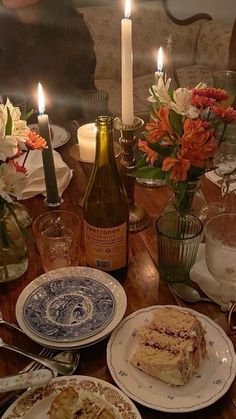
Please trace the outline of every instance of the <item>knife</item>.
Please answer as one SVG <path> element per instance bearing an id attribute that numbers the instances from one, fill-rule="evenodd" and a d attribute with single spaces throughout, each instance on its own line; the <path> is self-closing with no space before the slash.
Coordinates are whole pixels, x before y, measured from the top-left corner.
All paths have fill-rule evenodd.
<path id="1" fill-rule="evenodd" d="M 19 373 L 15 375 L 5 376 L 7 377 L 0 378 L 0 393 L 3 393 L 15 390 L 19 390 L 24 389 L 35 386 L 40 386 L 45 384 L 49 382 L 55 376 L 51 370 L 47 369 L 38 369 L 40 370 L 31 371 L 24 373 Z"/>

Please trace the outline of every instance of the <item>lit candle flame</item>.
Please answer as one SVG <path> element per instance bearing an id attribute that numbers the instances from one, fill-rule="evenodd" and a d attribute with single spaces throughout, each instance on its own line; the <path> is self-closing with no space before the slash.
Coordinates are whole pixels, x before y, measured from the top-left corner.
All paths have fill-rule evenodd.
<path id="1" fill-rule="evenodd" d="M 131 13 L 131 0 L 126 0 L 125 7 L 125 18 L 129 18 Z"/>
<path id="2" fill-rule="evenodd" d="M 45 102 L 43 90 L 41 83 L 38 83 L 38 105 L 39 113 L 42 114 L 44 113 L 45 109 Z"/>
<path id="3" fill-rule="evenodd" d="M 157 68 L 158 72 L 162 72 L 163 66 L 163 50 L 161 46 L 158 51 L 157 58 Z"/>

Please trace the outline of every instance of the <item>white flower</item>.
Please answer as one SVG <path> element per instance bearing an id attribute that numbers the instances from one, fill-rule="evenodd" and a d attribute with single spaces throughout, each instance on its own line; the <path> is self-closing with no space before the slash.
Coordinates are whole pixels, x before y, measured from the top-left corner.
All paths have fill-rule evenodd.
<path id="1" fill-rule="evenodd" d="M 27 138 L 28 133 L 30 130 L 25 120 L 21 120 L 21 112 L 19 108 L 18 107 L 14 107 L 11 102 L 7 98 L 6 104 L 1 104 L 0 107 L 0 138 L 1 138 L 5 135 L 5 131 L 8 117 L 8 109 L 11 116 L 12 122 L 12 129 L 11 134 L 16 137 L 19 141 L 21 141 L 25 142 Z"/>
<path id="2" fill-rule="evenodd" d="M 6 122 L 7 120 L 6 115 L 4 109 L 4 105 L 0 105 L 0 139 L 4 137 L 5 135 Z"/>
<path id="3" fill-rule="evenodd" d="M 14 157 L 17 154 L 18 150 L 18 142 L 16 138 L 12 136 L 8 135 L 4 137 L 2 137 L 0 139 L 0 160 L 3 161 L 4 161 L 8 158 Z"/>
<path id="4" fill-rule="evenodd" d="M 30 130 L 28 126 L 27 127 L 27 122 L 23 120 L 14 120 L 13 123 L 12 131 L 12 135 L 19 141 L 21 141 L 26 142 L 28 135 L 28 134 Z"/>
<path id="5" fill-rule="evenodd" d="M 151 96 L 148 99 L 149 102 L 156 102 L 156 98 L 154 97 L 157 97 L 160 102 L 160 103 L 169 105 L 168 104 L 171 102 L 171 98 L 168 92 L 170 86 L 171 80 L 172 79 L 168 79 L 166 83 L 164 82 L 163 77 L 160 77 L 157 84 L 152 86 L 152 90 L 150 89 Z M 152 91 L 153 89 L 153 93 Z M 154 96 L 153 94 L 154 92 Z"/>
<path id="6" fill-rule="evenodd" d="M 9 202 L 12 202 L 12 198 L 11 197 L 6 191 L 6 185 L 3 178 L 1 176 L 0 179 L 0 196 L 5 200 Z M 1 172 L 1 167 L 3 166 L 0 166 L 0 174 Z"/>
<path id="7" fill-rule="evenodd" d="M 7 121 L 7 109 L 8 107 L 12 120 L 12 135 L 15 136 L 18 141 L 22 141 L 25 142 L 27 138 L 28 133 L 30 130 L 25 120 L 21 120 L 21 112 L 19 108 L 18 107 L 14 107 L 11 102 L 7 99 L 4 112 L 5 112 L 6 119 Z"/>
<path id="8" fill-rule="evenodd" d="M 0 196 L 4 199 L 5 199 L 9 202 L 13 201 L 12 200 L 10 196 L 11 195 L 16 197 L 20 195 L 26 184 L 27 180 L 25 173 L 20 172 L 16 170 L 16 167 L 12 164 L 3 163 L 0 167 Z"/>
<path id="9" fill-rule="evenodd" d="M 192 93 L 189 89 L 185 88 L 179 88 L 174 91 L 173 96 L 174 101 L 171 101 L 169 105 L 171 109 L 172 109 L 178 114 L 184 115 L 192 119 L 198 117 L 199 115 L 199 110 L 192 105 L 191 104 L 192 97 Z"/>
<path id="10" fill-rule="evenodd" d="M 21 112 L 19 107 L 15 107 L 10 101 L 7 97 L 7 99 L 5 105 L 5 109 L 7 114 L 7 108 L 9 109 L 11 116 L 13 120 L 19 120 L 21 116 Z"/>

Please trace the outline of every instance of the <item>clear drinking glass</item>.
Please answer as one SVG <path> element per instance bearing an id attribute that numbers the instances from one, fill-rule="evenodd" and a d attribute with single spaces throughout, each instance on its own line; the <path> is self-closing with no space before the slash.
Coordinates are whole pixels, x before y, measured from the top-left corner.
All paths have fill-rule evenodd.
<path id="1" fill-rule="evenodd" d="M 216 167 L 215 171 L 216 175 L 222 178 L 221 189 L 221 194 L 222 198 L 227 194 L 229 189 L 230 183 L 236 179 L 236 137 L 233 139 L 227 139 L 221 143 L 214 158 L 214 164 Z"/>
<path id="2" fill-rule="evenodd" d="M 81 231 L 81 218 L 76 214 L 70 211 L 54 210 L 40 215 L 33 223 L 33 231 L 39 253 L 41 257 L 43 267 L 46 272 L 55 269 L 68 266 L 77 266 L 79 262 L 80 243 Z"/>
<path id="3" fill-rule="evenodd" d="M 205 255 L 206 263 L 210 273 L 216 281 L 218 281 L 219 285 L 221 300 L 225 303 L 226 307 L 230 307 L 231 303 L 236 301 L 236 213 L 224 213 L 214 217 L 208 221 L 205 227 Z"/>
<path id="4" fill-rule="evenodd" d="M 208 268 L 210 272 L 217 281 L 226 284 L 234 284 L 236 287 L 236 213 L 226 213 L 222 214 L 219 214 L 208 221 L 205 227 L 205 235 L 206 251 L 205 255 Z"/>
<path id="5" fill-rule="evenodd" d="M 202 235 L 203 226 L 200 220 L 192 214 L 186 213 L 170 212 L 164 214 L 159 217 L 156 223 L 157 233 L 158 255 L 158 260 L 160 279 L 164 282 L 171 284 L 189 281 L 189 272 L 195 261 Z"/>
<path id="6" fill-rule="evenodd" d="M 83 115 L 83 119 L 86 121 L 95 121 L 98 116 L 104 115 L 108 115 L 108 103 L 109 95 L 106 91 L 98 90 L 89 90 L 82 95 L 81 100 L 81 104 Z"/>
<path id="7" fill-rule="evenodd" d="M 236 92 L 236 71 L 223 70 L 221 71 L 217 71 L 213 73 L 213 83 L 215 88 L 218 88 L 226 90 L 228 94 L 228 99 L 222 102 L 225 106 L 231 106 L 233 103 L 235 98 Z"/>
<path id="8" fill-rule="evenodd" d="M 22 117 L 23 116 L 25 116 L 27 108 L 27 99 L 25 95 L 21 93 L 15 92 L 0 92 L 0 103 L 6 104 L 7 97 L 13 105 L 13 106 L 21 108 L 20 109 Z"/>

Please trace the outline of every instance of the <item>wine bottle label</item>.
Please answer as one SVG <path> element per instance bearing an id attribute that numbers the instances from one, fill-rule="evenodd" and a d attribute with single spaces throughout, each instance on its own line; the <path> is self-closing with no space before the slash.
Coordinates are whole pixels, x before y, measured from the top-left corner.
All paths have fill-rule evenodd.
<path id="1" fill-rule="evenodd" d="M 84 221 L 85 245 L 87 264 L 92 267 L 106 271 L 111 271 L 116 270 L 122 268 L 126 266 L 127 248 L 127 223 L 122 224 L 114 227 L 108 228 L 102 228 L 93 226 Z"/>

